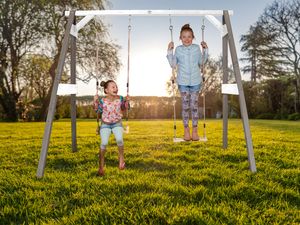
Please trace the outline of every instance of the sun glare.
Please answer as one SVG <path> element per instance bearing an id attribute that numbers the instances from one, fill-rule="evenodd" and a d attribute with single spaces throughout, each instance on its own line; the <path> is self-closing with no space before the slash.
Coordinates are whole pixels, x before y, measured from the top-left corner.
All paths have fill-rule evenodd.
<path id="1" fill-rule="evenodd" d="M 153 48 L 144 48 L 135 51 L 131 56 L 130 66 L 129 87 L 129 94 L 132 96 L 167 96 L 166 84 L 169 79 L 171 72 L 168 62 L 166 58 L 166 53 L 165 49 Z M 120 94 L 124 95 L 126 94 L 127 72 L 127 62 L 123 62 L 123 66 L 121 70 L 117 80 L 119 86 Z"/>

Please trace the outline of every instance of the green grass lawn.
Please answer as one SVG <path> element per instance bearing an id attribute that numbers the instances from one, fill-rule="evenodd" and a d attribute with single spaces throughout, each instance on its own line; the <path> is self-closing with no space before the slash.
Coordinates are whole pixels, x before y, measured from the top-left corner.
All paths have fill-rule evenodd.
<path id="1" fill-rule="evenodd" d="M 130 121 L 130 133 L 124 136 L 125 146 L 126 168 L 123 172 L 118 170 L 116 142 L 111 138 L 106 157 L 106 176 L 97 178 L 99 136 L 95 135 L 96 121 L 77 121 L 77 140 L 79 152 L 71 153 L 70 121 L 54 122 L 44 179 L 37 179 L 36 174 L 45 123 L 0 123 L 0 224 L 265 224 L 300 224 L 300 122 L 255 120 L 250 122 L 257 168 L 257 173 L 253 174 L 249 171 L 242 122 L 238 120 L 229 120 L 228 150 L 222 150 L 222 120 L 207 120 L 207 142 L 190 142 L 173 144 L 173 121 Z M 180 121 L 178 121 L 178 135 L 183 136 L 183 129 Z"/>

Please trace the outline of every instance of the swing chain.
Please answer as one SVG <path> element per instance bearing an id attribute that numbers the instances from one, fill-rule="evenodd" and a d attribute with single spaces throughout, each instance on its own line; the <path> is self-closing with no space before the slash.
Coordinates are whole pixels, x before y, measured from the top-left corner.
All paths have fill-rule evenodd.
<path id="1" fill-rule="evenodd" d="M 201 27 L 202 31 L 204 32 L 205 27 L 204 23 L 204 19 L 203 18 L 203 23 Z"/>
<path id="2" fill-rule="evenodd" d="M 131 28 L 132 30 L 131 23 L 131 15 L 129 15 L 128 22 L 128 39 L 127 60 L 127 85 L 126 83 L 127 91 L 127 98 L 129 95 L 129 84 L 130 68 L 130 53 L 131 37 Z M 127 105 L 126 112 L 126 126 L 125 133 L 129 133 L 129 127 L 128 123 L 129 117 L 129 110 Z"/>
<path id="3" fill-rule="evenodd" d="M 131 27 L 132 29 L 131 24 L 131 15 L 129 15 L 129 19 L 127 20 L 129 20 L 128 25 L 128 31 L 131 31 Z"/>
<path id="4" fill-rule="evenodd" d="M 131 28 L 132 30 L 131 23 L 131 15 L 129 15 L 128 22 L 128 44 L 127 48 L 128 46 L 127 57 L 127 85 L 126 83 L 127 89 L 127 95 L 129 95 L 129 83 L 130 67 L 130 52 L 131 36 Z M 127 113 L 125 114 L 128 114 L 128 111 L 127 109 Z M 128 115 L 127 115 L 127 118 L 125 119 L 128 119 Z"/>
<path id="5" fill-rule="evenodd" d="M 204 51 L 202 57 L 201 69 L 203 84 L 202 91 L 201 91 L 203 95 L 203 139 L 206 140 L 207 140 L 206 135 L 206 112 L 205 95 L 205 82 L 206 80 L 204 74 L 205 76 L 204 61 Z M 202 42 L 204 42 L 204 34 L 205 28 L 204 19 L 203 17 L 201 29 L 202 31 Z"/>
<path id="6" fill-rule="evenodd" d="M 172 21 L 171 14 L 169 14 L 169 24 L 170 22 L 169 30 L 172 31 L 173 30 Z"/>
<path id="7" fill-rule="evenodd" d="M 201 29 L 202 31 L 202 41 L 204 41 L 204 32 L 205 28 L 204 19 L 203 17 Z"/>
<path id="8" fill-rule="evenodd" d="M 169 25 L 170 23 L 169 27 L 171 38 L 172 43 L 173 41 L 173 28 L 171 15 L 169 13 Z"/>
<path id="9" fill-rule="evenodd" d="M 176 138 L 176 98 L 175 83 L 176 71 L 174 67 L 172 65 L 172 78 L 171 76 L 172 85 L 171 83 L 172 88 L 173 102 L 172 100 L 173 105 L 174 123 L 173 121 L 174 135 L 174 141 Z M 171 42 L 173 42 L 173 28 L 171 14 L 169 14 L 169 24 L 170 22 L 169 28 L 170 32 Z"/>
<path id="10" fill-rule="evenodd" d="M 202 56 L 201 71 L 202 75 L 203 74 L 202 78 L 203 82 L 205 82 L 204 71 L 204 58 L 203 60 L 204 56 L 204 53 Z M 201 29 L 202 31 L 202 42 L 204 42 L 204 34 L 205 28 L 204 19 L 203 17 Z"/>

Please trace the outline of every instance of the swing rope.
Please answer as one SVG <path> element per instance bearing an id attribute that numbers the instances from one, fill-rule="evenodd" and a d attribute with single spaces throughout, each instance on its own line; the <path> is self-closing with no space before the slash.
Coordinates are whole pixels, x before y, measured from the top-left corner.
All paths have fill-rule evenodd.
<path id="1" fill-rule="evenodd" d="M 130 55 L 131 39 L 131 15 L 129 15 L 128 30 L 128 50 L 127 54 L 128 52 L 127 63 L 127 85 L 126 83 L 127 91 L 127 96 L 129 96 L 129 85 L 130 69 Z M 130 107 L 126 107 L 126 126 L 125 133 L 129 133 L 129 127 L 128 123 L 129 117 L 129 110 L 128 108 Z"/>
<path id="2" fill-rule="evenodd" d="M 205 89 L 204 89 L 205 79 L 204 74 L 205 76 L 204 63 L 204 50 L 202 53 L 202 59 L 201 68 L 203 84 L 202 87 L 204 91 L 203 91 L 202 95 L 203 93 L 203 139 L 207 140 L 206 135 L 206 113 L 205 96 Z M 202 40 L 204 43 L 204 33 L 205 29 L 204 18 L 203 19 L 201 28 L 202 32 Z"/>
<path id="3" fill-rule="evenodd" d="M 174 126 L 173 124 L 174 130 L 174 139 L 176 139 L 176 96 L 175 83 L 176 69 L 173 65 L 172 68 L 172 79 L 171 77 L 172 84 L 172 88 L 173 102 L 173 106 L 174 122 Z M 173 27 L 172 22 L 171 15 L 169 15 L 169 21 L 170 25 L 169 28 L 170 32 L 171 42 L 173 42 Z"/>
<path id="4" fill-rule="evenodd" d="M 96 97 L 97 95 L 99 99 L 98 91 L 99 89 L 99 83 L 98 79 L 100 78 L 99 71 L 100 70 L 99 67 L 99 47 L 98 45 L 99 35 L 97 31 L 96 24 L 96 20 L 95 22 L 95 29 L 96 33 L 95 37 L 96 39 L 96 54 L 95 65 L 96 73 L 95 71 L 96 77 Z M 97 125 L 96 134 L 99 135 L 100 133 L 100 116 L 101 118 L 100 112 L 97 112 Z"/>

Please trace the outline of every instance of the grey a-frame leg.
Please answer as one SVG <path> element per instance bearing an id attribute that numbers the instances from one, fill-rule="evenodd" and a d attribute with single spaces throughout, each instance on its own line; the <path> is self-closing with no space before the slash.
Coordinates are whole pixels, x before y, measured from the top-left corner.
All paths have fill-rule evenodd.
<path id="1" fill-rule="evenodd" d="M 227 10 L 223 10 L 224 16 L 224 18 L 227 29 L 228 35 L 228 40 L 232 63 L 235 77 L 239 93 L 239 101 L 242 119 L 246 143 L 247 147 L 248 159 L 250 166 L 250 171 L 252 172 L 256 172 L 256 166 L 253 149 L 252 139 L 249 124 L 249 122 L 247 110 L 244 93 L 242 83 L 240 70 L 237 55 L 234 39 L 230 20 L 229 14 Z"/>
<path id="2" fill-rule="evenodd" d="M 77 137 L 76 120 L 76 96 L 75 94 L 71 94 L 70 100 L 71 102 L 71 124 L 72 142 L 72 150 L 73 152 L 77 152 L 77 140 L 76 135 Z M 71 84 L 76 84 L 76 37 L 72 35 L 71 38 Z M 76 23 L 76 16 L 73 21 L 74 26 Z"/>
<path id="3" fill-rule="evenodd" d="M 58 86 L 61 79 L 62 74 L 66 56 L 69 45 L 69 40 L 71 27 L 73 23 L 75 16 L 75 11 L 71 11 L 70 15 L 67 22 L 66 31 L 63 39 L 62 48 L 60 53 L 59 60 L 53 85 L 53 89 L 52 89 L 48 112 L 46 122 L 43 139 L 39 162 L 36 176 L 39 178 L 43 177 L 46 164 L 46 161 L 49 144 L 54 116 L 56 108 Z"/>
<path id="4" fill-rule="evenodd" d="M 222 111 L 223 125 L 223 149 L 226 149 L 228 146 L 228 96 L 227 94 L 223 94 L 223 100 L 222 107 L 223 107 Z M 223 55 L 222 59 L 223 79 L 223 84 L 227 84 L 228 82 L 228 34 L 227 34 L 223 36 L 222 40 L 222 44 L 223 50 L 222 48 Z M 223 17 L 223 25 L 225 24 L 224 15 Z"/>

